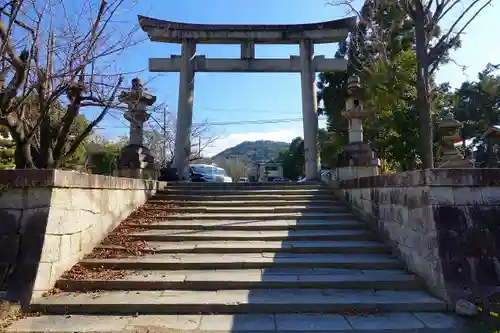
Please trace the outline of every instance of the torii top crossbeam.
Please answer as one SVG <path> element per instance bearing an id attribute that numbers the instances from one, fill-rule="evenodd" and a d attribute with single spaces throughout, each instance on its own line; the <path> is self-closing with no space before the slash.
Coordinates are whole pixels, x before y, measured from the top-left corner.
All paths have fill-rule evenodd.
<path id="1" fill-rule="evenodd" d="M 344 41 L 349 31 L 355 24 L 357 18 L 353 17 L 317 23 L 303 24 L 273 25 L 229 25 L 207 24 L 192 24 L 161 20 L 143 16 L 138 16 L 141 29 L 147 33 L 151 41 L 173 43 L 181 43 L 186 39 L 192 39 L 198 44 L 239 44 L 245 41 L 250 41 L 257 44 L 297 44 L 304 40 L 311 40 L 314 44 L 323 43 L 332 43 Z"/>

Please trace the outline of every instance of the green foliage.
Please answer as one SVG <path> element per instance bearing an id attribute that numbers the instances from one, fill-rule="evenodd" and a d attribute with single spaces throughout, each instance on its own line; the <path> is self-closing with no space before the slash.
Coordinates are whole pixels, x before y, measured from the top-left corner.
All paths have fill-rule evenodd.
<path id="1" fill-rule="evenodd" d="M 367 98 L 364 102 L 364 107 L 368 112 L 364 127 L 365 140 L 370 144 L 380 158 L 384 160 L 389 169 L 406 170 L 414 167 L 419 163 L 418 144 L 418 121 L 415 103 L 416 58 L 414 52 L 406 49 L 391 57 L 390 63 L 386 60 L 379 60 L 372 62 L 370 66 L 356 72 L 360 77 L 365 89 Z M 327 124 L 329 133 L 327 140 L 320 138 L 322 161 L 331 167 L 335 165 L 337 156 L 342 152 L 343 147 L 348 141 L 348 123 L 342 113 L 345 109 L 346 89 L 348 75 L 344 73 L 321 73 L 319 86 L 321 90 L 320 97 L 323 102 L 322 112 L 326 113 L 328 120 Z M 355 71 L 351 65 L 351 72 Z"/>
<path id="2" fill-rule="evenodd" d="M 116 142 L 105 142 L 101 145 L 96 145 L 92 150 L 87 153 L 88 157 L 88 167 L 93 174 L 111 175 L 112 171 L 111 169 L 112 163 L 119 154 L 121 150 L 125 144 L 124 140 Z"/>
<path id="3" fill-rule="evenodd" d="M 100 151 L 92 153 L 89 157 L 89 161 L 90 165 L 88 166 L 92 174 L 110 175 L 112 171 L 111 168 L 112 163 L 116 155 L 108 151 Z"/>
<path id="4" fill-rule="evenodd" d="M 304 141 L 301 137 L 297 137 L 292 141 L 287 149 L 283 149 L 280 153 L 278 159 L 279 162 L 283 163 L 283 176 L 291 180 L 296 180 L 304 174 L 305 161 L 304 156 Z"/>
<path id="5" fill-rule="evenodd" d="M 487 167 L 491 167 L 496 166 L 500 156 L 500 152 L 495 144 L 498 140 L 479 142 L 482 135 L 491 125 L 500 125 L 500 65 L 496 65 L 488 64 L 485 69 L 478 74 L 478 79 L 472 82 L 468 81 L 462 83 L 461 87 L 453 93 L 446 91 L 448 104 L 448 108 L 455 114 L 455 118 L 463 123 L 464 127 L 461 134 L 463 142 L 467 139 L 475 138 L 473 144 L 479 144 L 478 150 L 475 154 L 476 161 L 481 165 Z M 470 154 L 472 150 L 472 146 L 462 148 L 466 154 Z"/>
<path id="6" fill-rule="evenodd" d="M 12 140 L 6 139 L 9 135 L 8 129 L 4 126 L 0 126 L 0 169 L 12 168 L 15 167 L 15 162 L 14 158 L 15 154 L 15 144 Z"/>
<path id="7" fill-rule="evenodd" d="M 331 135 L 327 130 L 323 129 L 319 129 L 318 134 L 318 142 L 319 146 L 318 148 L 320 155 L 322 167 L 327 168 L 333 168 L 337 164 L 338 156 L 342 152 L 343 148 L 343 141 L 339 140 L 337 135 Z"/>
<path id="8" fill-rule="evenodd" d="M 229 158 L 240 159 L 238 160 L 247 165 L 254 164 L 252 163 L 268 162 L 278 158 L 281 150 L 288 148 L 289 143 L 264 140 L 260 140 L 254 142 L 246 141 L 227 149 L 216 155 L 211 159 L 215 161 L 222 160 Z"/>
<path id="9" fill-rule="evenodd" d="M 391 63 L 380 61 L 375 62 L 372 67 L 363 72 L 362 78 L 369 97 L 364 106 L 371 111 L 364 124 L 366 138 L 379 157 L 385 161 L 389 169 L 404 170 L 416 168 L 420 161 L 418 147 L 419 130 L 418 113 L 415 105 L 416 91 L 414 83 L 416 79 L 416 58 L 413 51 L 402 51 L 394 57 Z"/>
<path id="10" fill-rule="evenodd" d="M 334 57 L 341 58 L 347 57 L 349 62 L 347 72 L 320 73 L 318 86 L 319 90 L 318 98 L 321 103 L 320 112 L 327 115 L 327 123 L 328 135 L 326 140 L 320 137 L 322 159 L 330 166 L 335 165 L 336 159 L 332 154 L 337 156 L 342 153 L 342 148 L 348 141 L 348 122 L 342 114 L 345 109 L 348 77 L 354 74 L 358 75 L 364 88 L 363 104 L 368 117 L 364 123 L 364 136 L 366 141 L 383 161 L 385 170 L 406 170 L 416 168 L 421 162 L 420 158 L 419 129 L 421 125 L 418 120 L 417 99 L 417 58 L 415 52 L 415 29 L 402 0 L 378 2 L 370 0 L 365 2 L 361 12 L 362 17 L 347 43 L 342 44 Z M 447 96 L 437 88 L 431 99 L 435 110 L 439 110 Z M 439 35 L 438 27 L 431 33 Z M 438 120 L 440 115 L 436 115 L 433 119 Z M 371 28 L 377 26 L 377 33 Z"/>
<path id="11" fill-rule="evenodd" d="M 452 109 L 455 115 L 456 119 L 464 123 L 463 137 L 468 138 L 479 136 L 490 126 L 499 124 L 500 118 L 500 75 L 498 72 L 499 66 L 488 64 L 484 70 L 478 74 L 478 80 L 471 82 L 467 81 L 462 83 L 461 87 L 452 96 L 453 104 Z"/>
<path id="12" fill-rule="evenodd" d="M 66 145 L 65 149 L 69 150 L 72 145 L 75 141 L 76 137 L 83 133 L 89 124 L 89 122 L 84 115 L 78 115 L 72 125 L 70 130 L 69 139 Z M 78 147 L 74 154 L 66 161 L 65 166 L 67 167 L 79 165 L 84 165 L 86 157 L 86 153 L 85 144 L 88 142 L 85 139 Z"/>
<path id="13" fill-rule="evenodd" d="M 14 157 L 15 153 L 15 148 L 2 146 L 2 144 L 0 144 L 0 169 L 12 168 L 15 167 Z"/>
<path id="14" fill-rule="evenodd" d="M 8 128 L 6 126 L 0 125 L 0 136 L 3 137 L 8 137 L 10 133 L 9 132 Z"/>

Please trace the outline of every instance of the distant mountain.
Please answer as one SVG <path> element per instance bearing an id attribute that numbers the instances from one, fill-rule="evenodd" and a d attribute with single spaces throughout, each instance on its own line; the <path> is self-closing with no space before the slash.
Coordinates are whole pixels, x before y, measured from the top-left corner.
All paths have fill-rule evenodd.
<path id="1" fill-rule="evenodd" d="M 215 162 L 220 159 L 235 158 L 248 165 L 253 164 L 251 163 L 267 162 L 278 157 L 281 150 L 289 148 L 289 144 L 290 143 L 264 140 L 254 141 L 255 142 L 247 141 L 243 142 L 233 147 L 229 148 L 214 156 L 212 159 Z"/>

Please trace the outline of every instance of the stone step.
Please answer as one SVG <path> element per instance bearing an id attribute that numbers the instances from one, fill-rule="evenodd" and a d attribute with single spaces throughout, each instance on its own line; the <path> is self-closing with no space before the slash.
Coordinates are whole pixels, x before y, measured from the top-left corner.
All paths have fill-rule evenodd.
<path id="1" fill-rule="evenodd" d="M 277 212 L 261 213 L 242 213 L 244 212 L 236 213 L 187 213 L 183 214 L 179 213 L 169 216 L 170 220 L 224 220 L 260 220 L 283 219 L 298 219 L 302 220 L 309 219 L 355 219 L 352 213 L 346 211 L 344 212 L 288 212 L 281 213 Z"/>
<path id="2" fill-rule="evenodd" d="M 317 212 L 321 213 L 336 212 L 348 212 L 347 208 L 342 205 L 323 206 L 303 205 L 299 205 L 295 206 L 291 205 L 279 207 L 267 206 L 247 206 L 239 207 L 235 206 L 225 207 L 200 206 L 194 207 L 184 206 L 172 207 L 165 204 L 165 208 L 159 207 L 145 207 L 146 210 L 165 210 L 177 213 L 203 213 L 216 214 L 220 213 L 227 214 L 236 214 L 247 213 L 251 214 L 268 213 L 302 213 L 300 212 L 308 213 Z"/>
<path id="3" fill-rule="evenodd" d="M 319 194 L 255 194 L 251 195 L 239 194 L 209 194 L 198 192 L 190 194 L 176 193 L 164 193 L 158 192 L 150 200 L 187 201 L 234 201 L 238 200 L 243 201 L 262 201 L 285 200 L 338 200 L 333 193 L 317 195 Z"/>
<path id="4" fill-rule="evenodd" d="M 250 253 L 273 252 L 310 253 L 343 253 L 348 254 L 391 253 L 390 248 L 382 243 L 370 241 L 246 241 L 213 241 L 209 242 L 205 241 L 177 242 L 146 242 L 147 249 L 154 249 L 154 253 Z M 121 247 L 113 246 L 99 245 L 98 248 L 117 249 L 122 249 Z M 150 252 L 149 250 L 144 252 Z"/>
<path id="5" fill-rule="evenodd" d="M 381 290 L 377 291 L 338 289 L 252 289 L 250 290 L 229 290 L 207 291 L 175 290 L 141 291 L 112 291 L 81 293 L 62 292 L 58 294 L 39 299 L 30 305 L 31 311 L 47 314 L 92 314 L 103 313 L 126 314 L 137 314 L 174 313 L 178 314 L 247 313 L 257 312 L 266 313 L 302 313 L 321 312 L 334 313 L 351 312 L 355 309 L 361 311 L 393 312 L 398 311 L 414 312 L 419 311 L 423 312 L 442 311 L 447 310 L 447 304 L 421 291 L 403 291 Z"/>
<path id="6" fill-rule="evenodd" d="M 299 314 L 267 314 L 261 313 L 226 315 L 195 314 L 189 315 L 170 315 L 166 314 L 122 316 L 112 314 L 99 316 L 93 315 L 61 315 L 30 317 L 20 320 L 8 329 L 8 333 L 35 333 L 43 332 L 64 333 L 85 332 L 104 333 L 116 332 L 131 333 L 152 332 L 189 333 L 249 333 L 253 332 L 266 333 L 309 333 L 313 332 L 356 333 L 457 333 L 474 332 L 467 329 L 464 320 L 453 315 L 434 312 L 401 312 L 399 313 L 383 313 L 367 315 L 351 314 L 342 315 L 338 314 L 311 313 Z"/>
<path id="7" fill-rule="evenodd" d="M 244 195 L 248 196 L 266 194 L 295 195 L 303 194 L 316 195 L 331 195 L 332 193 L 331 189 L 321 188 L 316 188 L 308 189 L 310 188 L 276 189 L 220 189 L 202 188 L 204 187 L 196 188 L 168 188 L 168 187 L 164 190 L 162 190 L 157 193 L 174 194 L 195 194 L 218 195 Z"/>
<path id="8" fill-rule="evenodd" d="M 56 286 L 60 290 L 73 292 L 80 291 L 133 290 L 164 290 L 168 289 L 187 290 L 255 289 L 270 288 L 305 288 L 354 289 L 415 290 L 422 287 L 422 280 L 414 275 L 406 274 L 402 271 L 395 270 L 391 271 L 365 270 L 332 270 L 333 275 L 321 274 L 314 274 L 313 269 L 304 269 L 296 270 L 295 274 L 274 274 L 265 270 L 248 269 L 235 270 L 181 271 L 123 271 L 123 278 L 117 279 L 100 279 L 73 280 L 63 279 L 59 280 Z"/>
<path id="9" fill-rule="evenodd" d="M 190 183 L 178 184 L 168 183 L 168 189 L 229 189 L 241 190 L 264 189 L 325 189 L 326 187 L 321 183 L 312 183 L 308 184 L 291 182 L 287 183 L 201 183 L 194 182 L 196 183 Z"/>
<path id="10" fill-rule="evenodd" d="M 349 229 L 353 230 L 366 229 L 366 224 L 355 220 L 293 220 L 247 221 L 193 220 L 170 221 L 155 221 L 147 225 L 131 223 L 127 224 L 131 227 L 138 227 L 142 228 L 146 227 L 150 229 L 175 229 L 218 230 L 309 230 L 313 229 L 318 230 L 340 230 Z"/>
<path id="11" fill-rule="evenodd" d="M 205 230 L 188 229 L 184 230 L 149 230 L 138 232 L 132 232 L 128 234 L 131 237 L 147 241 L 176 241 L 204 240 L 208 241 L 217 240 L 311 240 L 372 240 L 376 239 L 376 235 L 370 230 L 265 230 L 261 231 L 251 230 Z"/>
<path id="12" fill-rule="evenodd" d="M 136 270 L 140 269 L 147 270 L 167 270 L 208 269 L 271 268 L 339 268 L 362 269 L 404 269 L 403 261 L 386 254 L 317 254 L 283 253 L 264 252 L 262 253 L 238 253 L 224 254 L 210 253 L 148 254 L 141 257 L 129 258 L 95 259 L 84 259 L 79 263 L 88 267 L 101 267 L 115 269 Z"/>
<path id="13" fill-rule="evenodd" d="M 328 207 L 333 206 L 344 206 L 340 201 L 332 199 L 328 200 L 296 200 L 298 199 L 286 200 L 281 199 L 275 200 L 264 200 L 260 201 L 254 200 L 215 200 L 206 201 L 170 200 L 163 200 L 151 199 L 147 202 L 149 203 L 157 205 L 165 204 L 165 206 L 170 205 L 181 205 L 185 207 L 197 206 L 226 207 L 252 207 L 273 206 L 277 207 L 286 206 L 308 205 Z"/>

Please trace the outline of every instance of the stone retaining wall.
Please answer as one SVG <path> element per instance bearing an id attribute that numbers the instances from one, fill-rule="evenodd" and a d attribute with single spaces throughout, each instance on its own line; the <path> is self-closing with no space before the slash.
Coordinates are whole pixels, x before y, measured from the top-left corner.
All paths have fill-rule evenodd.
<path id="1" fill-rule="evenodd" d="M 57 170 L 1 170 L 0 175 L 0 289 L 9 300 L 20 301 L 25 304 L 52 288 L 58 278 L 88 253 L 113 229 L 132 212 L 145 202 L 159 188 L 166 185 L 162 182 L 84 174 L 76 172 Z"/>
<path id="2" fill-rule="evenodd" d="M 424 278 L 430 288 L 434 293 L 451 302 L 458 298 L 487 291 L 500 285 L 500 169 L 431 169 L 429 170 L 408 172 L 347 180 L 338 184 L 339 194 L 344 197 L 361 217 L 372 224 L 392 245 L 406 263 L 409 269 Z"/>

